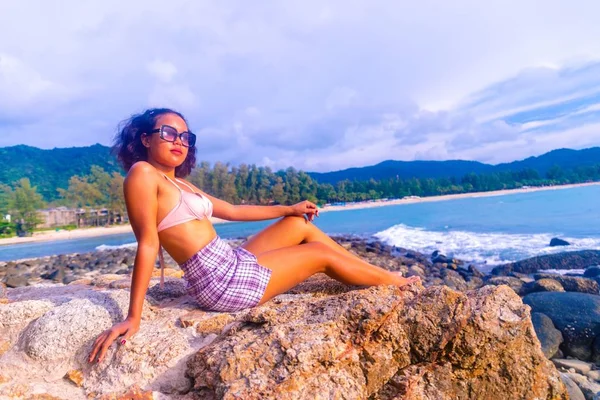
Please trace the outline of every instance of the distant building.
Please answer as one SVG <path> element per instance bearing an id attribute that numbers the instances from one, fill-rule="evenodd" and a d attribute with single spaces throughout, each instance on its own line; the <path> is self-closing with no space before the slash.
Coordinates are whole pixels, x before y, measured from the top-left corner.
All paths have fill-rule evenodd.
<path id="1" fill-rule="evenodd" d="M 59 207 L 37 211 L 40 216 L 41 222 L 37 227 L 40 228 L 50 228 L 60 226 L 75 224 L 77 220 L 76 215 L 76 211 L 63 206 Z"/>

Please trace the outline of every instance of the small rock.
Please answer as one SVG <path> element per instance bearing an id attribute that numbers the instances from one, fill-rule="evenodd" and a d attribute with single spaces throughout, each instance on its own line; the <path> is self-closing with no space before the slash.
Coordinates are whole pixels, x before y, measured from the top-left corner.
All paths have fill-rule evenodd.
<path id="1" fill-rule="evenodd" d="M 0 356 L 2 356 L 10 347 L 10 342 L 4 339 L 1 339 L 0 337 Z"/>
<path id="2" fill-rule="evenodd" d="M 543 278 L 538 280 L 537 280 L 524 284 L 522 294 L 525 295 L 530 293 L 539 292 L 564 292 L 565 290 L 561 284 L 561 283 L 553 279 L 547 278 Z"/>
<path id="3" fill-rule="evenodd" d="M 562 380 L 566 387 L 569 395 L 569 400 L 586 400 L 586 399 L 578 385 L 565 373 L 560 373 L 561 380 Z"/>
<path id="4" fill-rule="evenodd" d="M 600 391 L 600 384 L 589 380 L 586 376 L 580 374 L 574 373 L 566 373 L 566 375 L 574 381 L 578 386 L 581 390 L 586 399 L 593 399 L 596 394 Z"/>
<path id="5" fill-rule="evenodd" d="M 599 276 L 600 276 L 600 266 L 591 266 L 587 268 L 586 268 L 584 272 L 583 276 L 589 278 L 593 278 Z"/>
<path id="6" fill-rule="evenodd" d="M 552 238 L 549 244 L 550 247 L 561 246 L 569 246 L 570 244 L 570 243 L 562 239 L 556 238 Z"/>
<path id="7" fill-rule="evenodd" d="M 587 377 L 596 381 L 600 381 L 600 370 L 593 370 L 588 372 L 584 375 L 589 376 Z"/>
<path id="8" fill-rule="evenodd" d="M 531 317 L 534 329 L 542 347 L 542 350 L 545 356 L 550 359 L 555 355 L 558 350 L 560 345 L 563 341 L 562 333 L 557 329 L 555 327 L 551 319 L 543 313 L 532 312 Z"/>
<path id="9" fill-rule="evenodd" d="M 592 364 L 582 361 L 574 359 L 552 359 L 556 367 L 560 367 L 568 369 L 572 369 L 576 372 L 584 375 L 591 371 Z"/>
<path id="10" fill-rule="evenodd" d="M 11 288 L 15 288 L 27 286 L 28 284 L 28 279 L 26 276 L 20 275 L 9 275 L 7 279 L 5 281 L 6 286 Z"/>
<path id="11" fill-rule="evenodd" d="M 7 300 L 8 292 L 6 286 L 4 283 L 0 282 L 0 304 L 8 303 L 8 298 Z"/>
<path id="12" fill-rule="evenodd" d="M 74 383 L 76 386 L 81 387 L 83 383 L 83 373 L 79 370 L 70 370 L 65 376 L 65 378 Z"/>
<path id="13" fill-rule="evenodd" d="M 497 276 L 489 279 L 484 283 L 487 285 L 507 285 L 512 289 L 518 294 L 522 294 L 522 288 L 524 284 L 519 278 L 506 276 Z"/>

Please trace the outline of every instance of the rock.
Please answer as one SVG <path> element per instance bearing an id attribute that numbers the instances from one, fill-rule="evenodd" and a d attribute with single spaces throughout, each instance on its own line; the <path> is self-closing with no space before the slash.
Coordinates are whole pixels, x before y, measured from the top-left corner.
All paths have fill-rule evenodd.
<path id="1" fill-rule="evenodd" d="M 7 287 L 14 288 L 20 287 L 27 286 L 28 282 L 28 278 L 26 276 L 22 275 L 10 275 L 6 277 L 5 283 Z"/>
<path id="2" fill-rule="evenodd" d="M 413 276 L 418 276 L 422 278 L 423 280 L 425 277 L 425 271 L 420 267 L 416 265 L 412 265 L 412 266 L 408 268 L 408 272 L 407 275 L 408 277 Z"/>
<path id="3" fill-rule="evenodd" d="M 600 384 L 591 381 L 585 376 L 581 375 L 577 373 L 565 373 L 564 375 L 568 376 L 572 381 L 574 381 L 581 390 L 586 400 L 593 400 L 596 394 L 600 392 Z"/>
<path id="4" fill-rule="evenodd" d="M 549 244 L 550 247 L 561 246 L 569 246 L 570 244 L 570 243 L 562 239 L 556 238 L 552 238 Z"/>
<path id="5" fill-rule="evenodd" d="M 349 399 L 374 397 L 380 399 L 403 398 L 566 398 L 566 390 L 552 364 L 544 358 L 532 328 L 527 307 L 523 306 L 519 297 L 509 288 L 490 286 L 465 294 L 440 286 L 420 290 L 381 286 L 312 300 L 271 303 L 250 310 L 243 318 L 247 325 L 220 337 L 188 360 L 188 375 L 194 380 L 193 392 L 198 398 L 291 399 L 331 398 L 342 393 Z M 412 391 L 408 397 L 405 389 L 410 387 Z"/>
<path id="6" fill-rule="evenodd" d="M 564 290 L 568 292 L 577 292 L 594 294 L 598 294 L 600 287 L 598 283 L 594 280 L 580 277 L 566 276 L 558 274 L 537 273 L 533 275 L 536 280 L 547 278 L 548 279 L 552 279 L 560 283 Z"/>
<path id="7" fill-rule="evenodd" d="M 3 304 L 8 303 L 7 293 L 8 293 L 6 286 L 4 283 L 0 282 L 0 304 Z"/>
<path id="8" fill-rule="evenodd" d="M 440 271 L 440 275 L 443 280 L 444 284 L 453 289 L 461 291 L 467 290 L 468 288 L 467 284 L 463 277 L 457 272 L 451 269 L 444 268 Z"/>
<path id="9" fill-rule="evenodd" d="M 520 294 L 524 283 L 518 278 L 506 276 L 495 276 L 497 277 L 492 277 L 483 282 L 487 285 L 507 285 L 516 292 L 514 293 Z"/>
<path id="10" fill-rule="evenodd" d="M 8 351 L 11 346 L 11 343 L 7 340 L 0 338 L 0 357 L 5 353 Z"/>
<path id="11" fill-rule="evenodd" d="M 553 279 L 547 278 L 541 278 L 541 279 L 530 282 L 523 285 L 522 290 L 522 295 L 526 295 L 530 293 L 539 292 L 564 292 L 565 290 L 561 284 L 561 283 Z"/>
<path id="12" fill-rule="evenodd" d="M 540 270 L 555 269 L 584 269 L 590 266 L 600 264 L 600 250 L 580 250 L 582 251 L 565 252 L 534 257 L 516 262 L 502 265 L 495 267 L 492 271 L 492 275 L 507 275 L 513 271 L 528 274 L 536 273 Z"/>
<path id="13" fill-rule="evenodd" d="M 473 265 L 469 265 L 468 270 L 468 272 L 472 274 L 475 277 L 482 278 L 485 276 L 477 267 Z"/>
<path id="14" fill-rule="evenodd" d="M 592 278 L 600 276 L 600 266 L 596 265 L 595 266 L 591 266 L 585 269 L 583 276 L 588 278 Z"/>
<path id="15" fill-rule="evenodd" d="M 586 400 L 586 399 L 578 385 L 565 373 L 561 373 L 560 376 L 566 387 L 568 391 L 569 399 L 572 400 Z"/>
<path id="16" fill-rule="evenodd" d="M 560 331 L 556 329 L 552 321 L 549 317 L 542 313 L 534 312 L 531 317 L 534 329 L 542 347 L 542 350 L 547 359 L 554 357 L 559 348 L 559 346 L 563 341 L 563 337 Z"/>
<path id="17" fill-rule="evenodd" d="M 589 378 L 596 381 L 600 381 L 600 370 L 592 370 L 588 372 L 585 375 Z"/>
<path id="18" fill-rule="evenodd" d="M 600 360 L 600 354 L 593 350 L 593 342 L 600 333 L 600 296 L 582 293 L 570 292 L 540 292 L 529 294 L 523 298 L 523 302 L 531 307 L 533 312 L 539 312 L 548 316 L 553 322 L 555 327 L 561 331 L 564 341 L 561 346 L 565 356 L 571 356 L 583 360 Z"/>
<path id="19" fill-rule="evenodd" d="M 70 370 L 65 376 L 66 380 L 67 379 L 76 385 L 76 386 L 81 387 L 83 383 L 83 373 L 79 370 Z"/>
<path id="20" fill-rule="evenodd" d="M 35 321 L 25 330 L 23 339 L 25 353 L 33 359 L 41 361 L 57 361 L 67 359 L 74 356 L 74 351 L 95 336 L 97 332 L 101 332 L 109 328 L 117 321 L 121 321 L 126 317 L 129 304 L 129 293 L 122 291 L 117 291 L 106 293 L 90 291 L 87 299 L 74 299 L 47 312 L 41 317 Z"/>
<path id="21" fill-rule="evenodd" d="M 445 255 L 441 254 L 438 254 L 434 256 L 432 254 L 432 258 L 431 262 L 435 264 L 436 263 L 446 264 L 450 262 L 450 261 Z"/>
<path id="22" fill-rule="evenodd" d="M 584 375 L 591 371 L 592 364 L 578 360 L 572 359 L 556 359 L 556 358 L 551 361 L 555 364 L 556 368 L 573 369 L 578 373 Z"/>
<path id="23" fill-rule="evenodd" d="M 44 314 L 54 306 L 53 302 L 36 300 L 30 300 L 28 301 L 24 301 L 5 304 L 0 304 L 0 329 L 7 328 L 29 322 Z"/>

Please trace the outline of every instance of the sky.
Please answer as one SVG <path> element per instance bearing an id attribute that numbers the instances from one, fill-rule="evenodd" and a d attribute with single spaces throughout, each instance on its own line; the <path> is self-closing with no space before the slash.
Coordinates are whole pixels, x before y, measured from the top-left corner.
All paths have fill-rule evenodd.
<path id="1" fill-rule="evenodd" d="M 600 3 L 595 0 L 557 0 L 357 1 L 303 1 L 103 0 L 0 0 L 0 147 L 24 144 L 46 149 L 112 143 L 119 122 L 149 107 L 171 107 L 183 113 L 198 138 L 196 159 L 237 165 L 243 163 L 322 172 L 375 164 L 385 160 L 474 160 L 494 164 L 539 155 L 557 148 L 579 149 L 600 145 Z"/>

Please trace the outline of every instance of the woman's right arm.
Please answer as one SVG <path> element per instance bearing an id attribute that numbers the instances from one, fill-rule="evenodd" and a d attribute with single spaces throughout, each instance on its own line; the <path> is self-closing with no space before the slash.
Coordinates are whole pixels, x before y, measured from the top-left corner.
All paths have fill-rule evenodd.
<path id="1" fill-rule="evenodd" d="M 135 235 L 138 245 L 134 264 L 130 294 L 130 304 L 127 317 L 123 322 L 116 324 L 98 337 L 88 360 L 92 362 L 98 353 L 98 362 L 102 361 L 106 352 L 112 343 L 118 336 L 123 335 L 122 343 L 138 331 L 140 324 L 143 304 L 160 245 L 157 230 L 156 218 L 158 203 L 158 187 L 154 167 L 144 162 L 139 162 L 133 165 L 124 181 L 124 193 L 129 219 Z"/>

